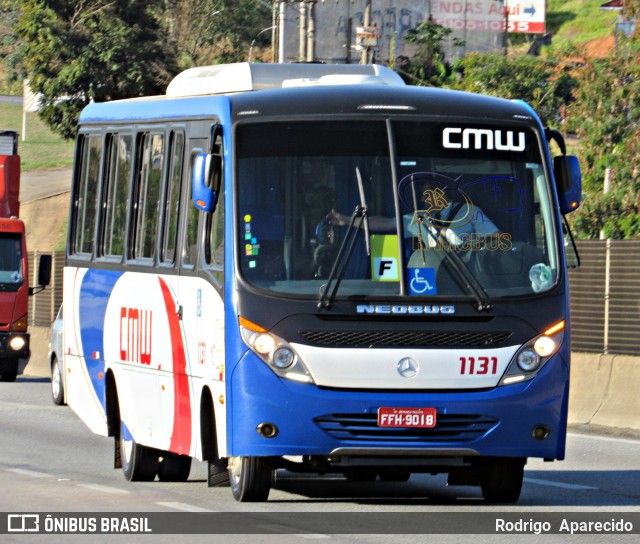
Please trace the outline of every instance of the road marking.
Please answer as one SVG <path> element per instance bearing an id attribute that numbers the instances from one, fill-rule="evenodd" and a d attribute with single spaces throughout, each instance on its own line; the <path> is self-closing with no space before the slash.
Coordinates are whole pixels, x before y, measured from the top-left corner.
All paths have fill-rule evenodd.
<path id="1" fill-rule="evenodd" d="M 524 478 L 523 482 L 534 484 L 573 490 L 597 490 L 600 488 L 596 487 L 582 485 L 565 483 L 539 479 L 529 478 Z"/>
<path id="2" fill-rule="evenodd" d="M 629 444 L 636 444 L 640 445 L 640 440 L 631 438 L 627 438 L 613 437 L 590 434 L 572 432 L 567 434 L 573 437 L 585 439 L 594 440 L 613 442 Z"/>
<path id="3" fill-rule="evenodd" d="M 321 539 L 327 539 L 331 538 L 331 536 L 324 534 L 308 533 L 305 533 L 301 534 L 294 534 L 294 536 L 300 537 L 300 538 L 312 540 Z"/>
<path id="4" fill-rule="evenodd" d="M 130 491 L 118 488 L 101 485 L 97 484 L 83 483 L 77 483 L 76 486 L 92 490 L 97 491 L 113 494 L 129 494 Z"/>
<path id="5" fill-rule="evenodd" d="M 207 509 L 185 503 L 177 502 L 156 502 L 157 505 L 163 506 L 174 509 L 182 511 L 191 512 L 216 512 L 213 510 Z"/>
<path id="6" fill-rule="evenodd" d="M 32 477 L 41 478 L 54 478 L 52 475 L 45 473 L 27 469 L 13 468 L 6 468 L 7 471 L 15 473 Z"/>

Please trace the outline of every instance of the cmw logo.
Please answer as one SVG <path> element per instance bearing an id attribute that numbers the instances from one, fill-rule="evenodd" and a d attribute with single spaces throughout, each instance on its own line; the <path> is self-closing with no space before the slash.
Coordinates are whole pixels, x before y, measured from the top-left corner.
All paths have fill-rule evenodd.
<path id="1" fill-rule="evenodd" d="M 500 130 L 480 129 L 469 128 L 465 129 L 459 128 L 445 128 L 443 131 L 443 146 L 448 149 L 465 149 L 509 151 L 520 152 L 525 150 L 525 132 L 517 132 L 518 139 L 518 143 L 515 145 L 515 135 L 514 131 L 504 131 Z"/>

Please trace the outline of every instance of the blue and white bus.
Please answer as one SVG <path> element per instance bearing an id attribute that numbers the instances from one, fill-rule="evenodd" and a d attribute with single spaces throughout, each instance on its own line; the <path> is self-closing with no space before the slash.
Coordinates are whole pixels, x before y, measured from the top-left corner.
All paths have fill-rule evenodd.
<path id="1" fill-rule="evenodd" d="M 486 500 L 512 502 L 518 499 L 528 458 L 564 459 L 570 367 L 570 330 L 566 258 L 563 216 L 579 207 L 581 186 L 578 160 L 567 154 L 560 134 L 545 129 L 526 103 L 444 90 L 405 86 L 393 71 L 376 65 L 283 65 L 236 64 L 190 69 L 175 78 L 164 96 L 89 104 L 79 118 L 64 284 L 65 399 L 93 432 L 114 438 L 114 465 L 130 480 L 186 481 L 193 458 L 207 462 L 209 486 L 230 485 L 236 501 L 266 501 L 278 470 L 342 474 L 354 480 L 406 480 L 414 473 L 448 473 L 450 485 L 479 485 Z M 552 159 L 547 141 L 556 140 L 562 153 Z"/>

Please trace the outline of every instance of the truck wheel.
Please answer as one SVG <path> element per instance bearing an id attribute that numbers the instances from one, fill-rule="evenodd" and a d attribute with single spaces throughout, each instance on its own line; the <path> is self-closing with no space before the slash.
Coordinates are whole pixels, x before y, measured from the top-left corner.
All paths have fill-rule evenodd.
<path id="1" fill-rule="evenodd" d="M 485 500 L 494 503 L 514 503 L 518 501 L 521 491 L 524 473 L 524 466 L 526 459 L 522 458 L 501 458 L 497 457 L 487 460 L 485 465 L 480 468 L 480 480 L 482 493 Z"/>
<path id="2" fill-rule="evenodd" d="M 64 391 L 63 378 L 59 362 L 55 356 L 54 357 L 51 369 L 51 385 L 52 399 L 54 404 L 59 405 L 64 405 Z"/>
<path id="3" fill-rule="evenodd" d="M 120 439 L 120 452 L 123 472 L 126 479 L 130 481 L 153 481 L 158 472 L 159 464 L 159 452 L 152 448 L 138 444 L 131 438 L 129 439 L 125 438 L 124 426 L 121 422 Z"/>
<path id="4" fill-rule="evenodd" d="M 267 500 L 271 487 L 273 475 L 273 470 L 268 460 L 260 457 L 231 457 L 228 462 L 229 477 L 232 493 L 235 500 L 241 502 L 261 502 Z"/>
<path id="5" fill-rule="evenodd" d="M 18 360 L 8 359 L 0 360 L 0 381 L 5 382 L 12 382 L 16 381 L 18 370 Z"/>
<path id="6" fill-rule="evenodd" d="M 161 452 L 159 465 L 158 466 L 158 476 L 160 481 L 171 482 L 183 482 L 187 480 L 189 476 L 192 462 L 192 458 L 188 456 L 176 454 L 171 452 Z"/>

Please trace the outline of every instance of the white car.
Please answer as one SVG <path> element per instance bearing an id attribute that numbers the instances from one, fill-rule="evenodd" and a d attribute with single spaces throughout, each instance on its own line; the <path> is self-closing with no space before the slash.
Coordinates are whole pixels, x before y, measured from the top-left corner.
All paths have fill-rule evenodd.
<path id="1" fill-rule="evenodd" d="M 63 333 L 62 304 L 56 318 L 52 325 L 49 348 L 49 355 L 48 359 L 51 372 L 51 389 L 53 402 L 57 405 L 62 405 L 66 404 L 65 400 L 64 385 L 63 362 Z"/>

